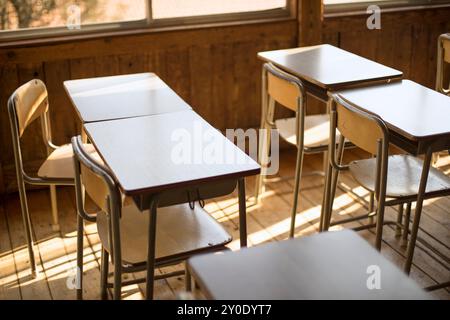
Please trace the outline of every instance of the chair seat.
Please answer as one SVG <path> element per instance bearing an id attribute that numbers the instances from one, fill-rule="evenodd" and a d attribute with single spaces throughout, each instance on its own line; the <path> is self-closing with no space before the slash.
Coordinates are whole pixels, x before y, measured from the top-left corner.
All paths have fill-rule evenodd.
<path id="1" fill-rule="evenodd" d="M 44 162 L 39 169 L 38 174 L 39 177 L 47 179 L 74 179 L 74 168 L 72 156 L 73 156 L 72 144 L 66 144 L 54 150 L 48 157 Z M 101 160 L 92 144 L 85 144 L 85 148 L 87 152 L 97 160 L 101 161 Z"/>
<path id="2" fill-rule="evenodd" d="M 399 198 L 412 196 L 416 196 L 418 192 L 422 172 L 423 162 L 421 159 L 408 155 L 395 155 L 389 157 L 387 185 L 387 189 L 386 193 L 388 198 Z M 376 158 L 368 159 L 355 161 L 350 164 L 350 171 L 357 182 L 366 189 L 375 192 Z M 450 178 L 440 171 L 431 166 L 427 183 L 426 195 L 433 195 L 433 193 L 438 193 L 444 190 L 450 190 Z"/>
<path id="3" fill-rule="evenodd" d="M 230 242 L 232 238 L 223 228 L 220 224 L 205 211 L 197 205 L 194 210 L 190 209 L 189 205 L 184 204 L 159 209 L 157 214 L 156 243 L 156 263 L 162 263 L 178 259 L 182 260 L 190 256 L 195 253 L 217 250 Z M 122 208 L 122 216 L 120 224 L 121 232 L 122 259 L 125 263 L 132 264 L 144 263 L 147 259 L 148 235 L 148 220 L 149 216 L 148 211 L 142 212 L 134 205 L 130 205 Z M 102 212 L 97 215 L 97 225 L 98 231 L 102 244 L 108 252 L 111 252 L 108 239 L 108 219 L 106 213 Z"/>
<path id="4" fill-rule="evenodd" d="M 329 135 L 330 127 L 328 114 L 322 114 L 318 115 L 310 115 L 305 117 L 304 144 L 305 149 L 326 149 L 329 142 Z M 275 121 L 276 126 L 279 131 L 281 137 L 289 143 L 295 145 L 297 144 L 296 131 L 296 117 L 291 118 L 281 119 Z M 339 141 L 340 132 L 337 132 L 336 141 Z"/>

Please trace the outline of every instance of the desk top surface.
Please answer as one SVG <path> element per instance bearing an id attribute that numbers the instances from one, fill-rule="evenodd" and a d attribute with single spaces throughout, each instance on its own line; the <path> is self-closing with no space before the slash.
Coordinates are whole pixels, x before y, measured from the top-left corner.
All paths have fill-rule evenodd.
<path id="1" fill-rule="evenodd" d="M 282 69 L 312 83 L 328 90 L 334 88 L 360 84 L 362 83 L 376 81 L 392 79 L 399 79 L 403 76 L 402 72 L 383 65 L 328 44 L 314 46 L 280 50 L 262 52 L 258 53 L 259 57 L 266 62 L 270 62 Z"/>
<path id="2" fill-rule="evenodd" d="M 377 115 L 384 120 L 389 129 L 411 140 L 418 141 L 428 139 L 450 138 L 450 97 L 444 95 L 414 82 L 409 80 L 403 80 L 389 84 L 373 86 L 363 88 L 351 89 L 336 92 L 340 97 L 361 109 Z"/>
<path id="3" fill-rule="evenodd" d="M 95 122 L 85 124 L 86 132 L 102 158 L 112 171 L 124 194 L 135 195 L 164 191 L 171 188 L 189 186 L 200 183 L 231 178 L 238 178 L 258 174 L 260 170 L 260 166 L 218 131 L 192 110 L 178 112 L 109 121 Z"/>
<path id="4" fill-rule="evenodd" d="M 431 297 L 394 265 L 384 257 L 362 238 L 352 231 L 345 231 L 323 233 L 296 239 L 267 244 L 218 255 L 205 255 L 189 259 L 189 266 L 194 276 L 209 298 L 216 299 L 256 300 L 273 299 L 409 299 L 431 299 Z M 370 277 L 379 272 L 381 289 L 368 289 L 378 283 Z"/>
<path id="5" fill-rule="evenodd" d="M 93 78 L 65 81 L 64 86 L 68 95 L 80 118 L 83 123 L 152 115 L 187 110 L 192 108 L 184 101 L 168 86 L 157 76 L 152 73 L 136 74 Z"/>

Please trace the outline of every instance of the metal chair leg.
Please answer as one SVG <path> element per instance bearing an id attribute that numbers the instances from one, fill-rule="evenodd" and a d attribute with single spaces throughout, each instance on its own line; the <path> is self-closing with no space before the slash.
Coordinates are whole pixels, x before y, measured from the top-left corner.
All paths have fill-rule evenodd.
<path id="1" fill-rule="evenodd" d="M 191 274 L 187 265 L 187 262 L 185 262 L 185 290 L 188 292 L 192 292 L 192 281 Z"/>
<path id="2" fill-rule="evenodd" d="M 325 227 L 327 215 L 327 209 L 329 202 L 329 197 L 332 181 L 332 172 L 333 168 L 329 164 L 326 169 L 325 176 L 324 185 L 324 189 L 322 202 L 320 218 L 320 222 L 319 231 L 322 232 L 325 230 Z"/>
<path id="3" fill-rule="evenodd" d="M 261 123 L 260 127 L 262 130 L 263 135 L 260 138 L 259 148 L 258 153 L 258 163 L 263 164 L 263 154 L 265 151 L 265 145 L 270 137 L 267 137 L 267 132 L 265 131 L 266 127 L 266 120 L 268 111 L 267 98 L 267 72 L 265 68 L 262 68 L 262 85 L 261 92 L 262 96 L 261 99 Z M 263 172 L 261 172 L 256 178 L 255 192 L 254 196 L 255 198 L 255 203 L 258 203 L 260 194 L 263 192 L 264 178 Z"/>
<path id="4" fill-rule="evenodd" d="M 368 207 L 369 213 L 372 212 L 374 212 L 375 208 L 375 194 L 374 192 L 370 192 L 369 199 L 369 205 Z M 368 224 L 374 224 L 374 216 L 371 215 L 369 218 L 369 220 Z"/>
<path id="5" fill-rule="evenodd" d="M 84 234 L 84 223 L 83 218 L 79 215 L 77 213 L 77 276 L 81 277 L 77 280 L 78 286 L 76 290 L 77 292 L 77 300 L 82 300 L 83 298 L 83 262 L 84 246 L 83 242 L 84 238 L 83 232 Z"/>
<path id="6" fill-rule="evenodd" d="M 400 204 L 398 208 L 397 223 L 395 234 L 395 237 L 400 237 L 402 233 L 402 229 L 400 226 L 402 223 L 404 207 L 404 204 Z"/>
<path id="7" fill-rule="evenodd" d="M 31 272 L 32 277 L 35 278 L 37 277 L 37 273 L 36 262 L 34 252 L 34 244 L 31 226 L 31 221 L 27 201 L 25 185 L 21 175 L 18 179 L 18 186 L 21 205 L 21 209 L 23 224 L 25 231 L 28 252 L 29 256 Z"/>
<path id="8" fill-rule="evenodd" d="M 413 203 L 409 202 L 406 207 L 405 216 L 403 226 L 403 230 L 401 246 L 404 247 L 408 246 L 407 245 L 409 229 L 409 225 L 411 213 L 411 208 L 412 204 Z"/>
<path id="9" fill-rule="evenodd" d="M 300 185 L 300 181 L 301 179 L 304 154 L 303 148 L 297 150 L 296 168 L 295 171 L 295 181 L 293 199 L 293 205 L 291 215 L 291 221 L 290 232 L 289 237 L 292 238 L 294 237 L 295 229 L 295 223 L 297 211 Z"/>
<path id="10" fill-rule="evenodd" d="M 376 240 L 375 245 L 377 250 L 380 251 L 381 249 L 384 220 L 384 216 L 385 208 L 384 201 L 380 201 L 380 203 L 377 209 L 377 214 L 376 233 Z"/>
<path id="11" fill-rule="evenodd" d="M 108 279 L 109 267 L 109 253 L 102 246 L 101 257 L 101 298 L 102 300 L 106 300 L 108 299 L 107 288 Z"/>
<path id="12" fill-rule="evenodd" d="M 324 231 L 328 231 L 328 230 L 330 226 L 333 209 L 335 195 L 336 193 L 337 182 L 339 177 L 339 170 L 332 170 L 331 177 L 331 187 L 329 190 L 328 201 L 328 205 L 326 209 L 327 210 L 325 213 Z M 338 156 L 337 160 L 340 165 L 342 162 L 345 142 L 345 138 L 341 135 L 337 152 Z"/>
<path id="13" fill-rule="evenodd" d="M 60 229 L 58 214 L 57 200 L 56 187 L 55 185 L 50 185 L 50 195 L 51 203 L 52 217 L 53 221 L 52 228 L 53 231 L 58 232 Z"/>

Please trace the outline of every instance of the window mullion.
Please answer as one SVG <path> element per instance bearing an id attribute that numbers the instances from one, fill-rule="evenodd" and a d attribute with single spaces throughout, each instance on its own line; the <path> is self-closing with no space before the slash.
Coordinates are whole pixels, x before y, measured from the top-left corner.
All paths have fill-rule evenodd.
<path id="1" fill-rule="evenodd" d="M 149 25 L 153 22 L 154 19 L 153 18 L 152 1 L 153 0 L 147 0 L 147 21 Z"/>

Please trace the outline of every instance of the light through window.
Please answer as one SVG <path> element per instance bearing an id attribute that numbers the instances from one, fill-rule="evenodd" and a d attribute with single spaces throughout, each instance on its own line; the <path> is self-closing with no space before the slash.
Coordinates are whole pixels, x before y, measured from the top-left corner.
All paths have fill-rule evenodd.
<path id="1" fill-rule="evenodd" d="M 253 12 L 264 11 L 283 8 L 286 8 L 286 0 L 224 0 L 152 0 L 152 19 L 158 19 L 199 16 L 223 14 Z"/>
<path id="2" fill-rule="evenodd" d="M 44 36 L 66 35 L 72 32 L 93 32 L 105 30 L 116 30 L 124 28 L 137 28 L 184 25 L 190 23 L 204 23 L 237 20 L 248 20 L 264 18 L 289 16 L 288 2 L 293 0 L 0 0 L 0 40 Z"/>
<path id="3" fill-rule="evenodd" d="M 62 27 L 75 24 L 79 21 L 80 25 L 94 24 L 127 21 L 135 21 L 147 19 L 147 0 L 86 0 L 82 1 L 64 0 L 0 0 L 0 30 L 15 30 L 31 28 Z"/>

